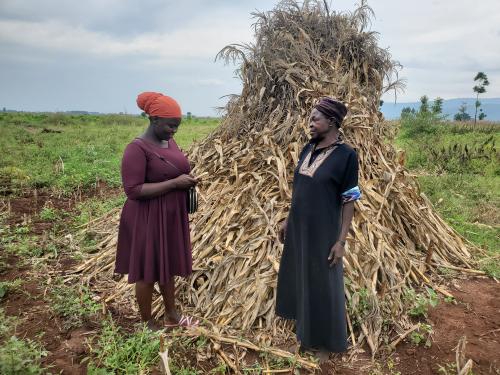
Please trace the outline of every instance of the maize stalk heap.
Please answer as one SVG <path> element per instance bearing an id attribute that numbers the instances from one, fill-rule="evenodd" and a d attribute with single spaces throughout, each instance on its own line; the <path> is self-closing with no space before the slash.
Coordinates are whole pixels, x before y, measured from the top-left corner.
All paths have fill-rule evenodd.
<path id="1" fill-rule="evenodd" d="M 381 96 L 387 89 L 396 89 L 400 83 L 396 78 L 398 66 L 388 52 L 377 45 L 377 34 L 367 30 L 373 12 L 364 2 L 352 13 L 331 13 L 323 2 L 311 1 L 300 4 L 294 1 L 282 1 L 270 12 L 256 14 L 254 45 L 229 45 L 219 53 L 219 57 L 240 64 L 237 73 L 243 84 L 242 95 L 232 97 L 225 109 L 226 113 L 219 128 L 188 151 L 194 175 L 207 174 L 199 190 L 200 209 L 191 219 L 194 271 L 190 279 L 181 283 L 179 295 L 187 311 L 211 321 L 218 331 L 248 337 L 270 346 L 291 337 L 290 324 L 275 317 L 274 310 L 277 276 L 282 248 L 277 235 L 280 222 L 286 218 L 291 197 L 291 183 L 300 150 L 307 141 L 309 115 L 316 101 L 323 96 L 332 96 L 345 102 L 350 110 L 343 124 L 345 140 L 357 150 L 360 164 L 360 186 L 364 197 L 357 202 L 352 231 L 348 238 L 344 260 L 349 331 L 353 343 L 367 342 L 373 353 L 395 333 L 402 333 L 411 326 L 403 296 L 408 287 L 431 285 L 439 278 L 436 268 L 443 267 L 474 273 L 474 261 L 462 238 L 439 217 L 403 165 L 402 157 L 387 140 L 388 129 L 378 108 Z M 91 281 L 96 278 L 108 301 L 128 299 L 133 306 L 133 290 L 123 281 L 117 285 L 111 279 L 114 261 L 119 211 L 114 211 L 93 224 L 93 229 L 105 236 L 99 246 L 100 252 L 80 267 Z M 161 315 L 162 303 L 159 297 L 154 303 L 155 312 Z"/>

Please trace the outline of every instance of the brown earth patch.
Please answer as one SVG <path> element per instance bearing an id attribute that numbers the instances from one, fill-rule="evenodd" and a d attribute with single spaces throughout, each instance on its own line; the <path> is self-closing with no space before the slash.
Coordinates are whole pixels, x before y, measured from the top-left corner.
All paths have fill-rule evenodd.
<path id="1" fill-rule="evenodd" d="M 367 350 L 359 354 L 353 362 L 345 363 L 340 356 L 322 366 L 321 374 L 342 374 L 346 375 L 363 374 L 384 374 L 395 375 L 399 371 L 401 375 L 422 374 L 444 374 L 438 368 L 455 362 L 455 348 L 462 336 L 466 336 L 468 343 L 465 350 L 465 357 L 474 361 L 473 374 L 500 374 L 500 283 L 490 279 L 454 280 L 450 289 L 456 300 L 456 304 L 443 301 L 429 313 L 429 320 L 434 330 L 432 346 L 428 348 L 414 345 L 408 340 L 399 345 L 394 353 L 389 356 L 376 358 L 377 362 L 373 363 Z M 80 362 L 89 355 L 89 347 L 84 343 L 96 333 L 97 325 L 91 323 L 71 330 L 63 330 L 62 324 L 52 312 L 45 298 L 47 274 L 24 264 L 18 256 L 0 253 L 0 257 L 7 265 L 0 274 L 0 281 L 20 279 L 25 280 L 20 289 L 9 293 L 1 300 L 0 305 L 8 315 L 18 317 L 15 334 L 21 338 L 28 338 L 40 341 L 50 353 L 43 361 L 43 365 L 49 367 L 51 372 L 66 374 L 86 374 L 86 366 Z M 59 210 L 71 211 L 79 201 L 95 195 L 104 197 L 119 193 L 119 189 L 108 189 L 104 187 L 93 192 L 84 194 L 79 197 L 62 197 L 46 192 L 29 192 L 19 197 L 3 197 L 3 203 L 8 198 L 10 207 L 7 219 L 8 224 L 17 224 L 27 220 L 32 220 L 31 231 L 38 235 L 51 228 L 52 223 L 36 219 L 42 208 L 48 204 Z M 109 309 L 115 321 L 127 331 L 132 331 L 139 320 L 130 309 L 125 307 L 118 309 L 111 307 Z M 63 253 L 55 260 L 47 264 L 48 272 L 62 274 L 75 265 L 75 261 Z M 387 363 L 393 363 L 394 367 L 390 369 Z"/>
<path id="2" fill-rule="evenodd" d="M 89 354 L 89 348 L 85 341 L 96 332 L 97 325 L 89 322 L 85 326 L 68 330 L 63 328 L 63 323 L 52 311 L 46 297 L 48 290 L 47 281 L 54 275 L 63 275 L 75 266 L 77 262 L 67 254 L 62 253 L 55 259 L 46 260 L 43 265 L 35 267 L 30 266 L 27 262 L 17 255 L 5 253 L 0 244 L 0 259 L 3 264 L 0 274 L 0 281 L 12 281 L 18 279 L 24 280 L 22 284 L 18 289 L 8 292 L 0 301 L 0 307 L 4 310 L 6 315 L 16 317 L 14 334 L 20 339 L 28 338 L 41 343 L 49 353 L 42 361 L 42 366 L 49 368 L 49 372 L 61 374 L 86 374 L 86 365 L 80 362 Z M 111 189 L 103 184 L 98 184 L 96 188 L 85 192 L 77 192 L 70 196 L 59 194 L 45 190 L 30 190 L 18 195 L 5 195 L 0 198 L 1 204 L 1 210 L 5 216 L 4 223 L 9 226 L 29 223 L 29 232 L 25 236 L 36 236 L 36 241 L 41 243 L 46 241 L 46 234 L 58 223 L 40 218 L 39 214 L 44 207 L 48 207 L 70 213 L 75 210 L 77 204 L 91 197 L 110 197 L 120 193 L 120 189 Z"/>
<path id="3" fill-rule="evenodd" d="M 122 188 L 112 188 L 103 182 L 97 182 L 95 188 L 83 191 L 78 189 L 70 195 L 43 189 L 38 189 L 26 190 L 16 195 L 11 195 L 7 194 L 0 197 L 4 212 L 8 215 L 7 220 L 8 225 L 22 224 L 30 221 L 33 227 L 32 232 L 35 234 L 40 234 L 44 231 L 50 228 L 53 223 L 51 221 L 43 220 L 38 216 L 44 207 L 48 207 L 60 211 L 69 212 L 75 209 L 76 205 L 90 198 L 98 197 L 103 199 L 108 197 L 117 196 L 122 192 Z"/>
<path id="4" fill-rule="evenodd" d="M 456 304 L 441 301 L 438 306 L 430 311 L 429 320 L 434 330 L 432 346 L 429 348 L 417 347 L 407 342 L 400 346 L 394 356 L 399 371 L 403 374 L 440 374 L 439 367 L 455 362 L 455 349 L 461 337 L 466 336 L 467 340 L 467 345 L 465 349 L 465 358 L 474 360 L 473 370 L 474 374 L 500 374 L 500 283 L 490 279 L 471 279 L 455 281 L 451 290 L 456 299 Z"/>

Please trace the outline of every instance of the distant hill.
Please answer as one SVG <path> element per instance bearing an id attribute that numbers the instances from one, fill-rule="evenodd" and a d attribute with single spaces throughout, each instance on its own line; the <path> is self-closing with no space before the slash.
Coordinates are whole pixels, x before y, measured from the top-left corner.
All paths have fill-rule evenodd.
<path id="1" fill-rule="evenodd" d="M 474 115 L 474 108 L 475 98 L 458 98 L 456 99 L 449 99 L 444 101 L 443 106 L 443 114 L 448 115 L 448 119 L 453 119 L 453 117 L 458 111 L 460 105 L 465 102 L 467 105 L 467 111 L 473 119 Z M 418 110 L 420 106 L 420 102 L 400 103 L 392 103 L 384 102 L 381 111 L 386 119 L 396 119 L 400 118 L 401 110 L 405 107 L 415 108 L 415 110 Z M 482 99 L 480 98 L 482 110 L 487 115 L 486 120 L 495 121 L 500 121 L 500 98 L 488 98 Z"/>

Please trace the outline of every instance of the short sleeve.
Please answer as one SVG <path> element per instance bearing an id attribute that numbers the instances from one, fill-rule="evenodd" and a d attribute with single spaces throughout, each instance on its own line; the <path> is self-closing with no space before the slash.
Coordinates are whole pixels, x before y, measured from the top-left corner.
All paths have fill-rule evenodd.
<path id="1" fill-rule="evenodd" d="M 142 189 L 142 186 L 145 182 L 147 160 L 144 151 L 137 145 L 131 142 L 126 148 L 123 155 L 121 167 L 122 182 L 125 193 L 129 199 L 138 200 Z"/>
<path id="2" fill-rule="evenodd" d="M 356 152 L 352 151 L 349 155 L 347 159 L 345 171 L 341 186 L 343 204 L 344 203 L 361 199 L 361 192 L 358 185 L 358 179 L 359 169 L 358 160 Z"/>

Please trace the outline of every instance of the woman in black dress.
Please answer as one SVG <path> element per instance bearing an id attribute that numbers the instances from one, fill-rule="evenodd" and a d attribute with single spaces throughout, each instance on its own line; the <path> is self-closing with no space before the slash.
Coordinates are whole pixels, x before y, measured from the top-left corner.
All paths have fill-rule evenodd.
<path id="1" fill-rule="evenodd" d="M 330 352 L 344 352 L 347 348 L 347 335 L 342 258 L 343 260 L 345 242 L 351 223 L 354 211 L 354 201 L 360 198 L 361 194 L 358 185 L 358 162 L 356 152 L 340 138 L 339 128 L 347 112 L 346 106 L 339 101 L 329 98 L 322 98 L 312 111 L 309 125 L 311 140 L 302 150 L 294 175 L 292 200 L 288 218 L 282 225 L 280 233 L 281 240 L 284 244 L 278 279 L 276 310 L 278 316 L 296 321 L 296 334 L 303 350 L 311 349 L 320 351 L 320 359 L 327 359 Z"/>

